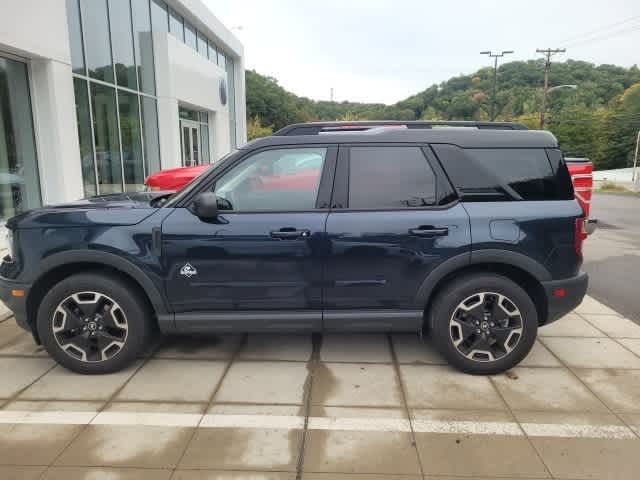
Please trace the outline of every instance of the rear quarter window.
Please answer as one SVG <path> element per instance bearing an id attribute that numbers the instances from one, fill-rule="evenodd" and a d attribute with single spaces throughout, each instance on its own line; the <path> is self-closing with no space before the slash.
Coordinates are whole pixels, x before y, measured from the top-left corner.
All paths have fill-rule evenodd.
<path id="1" fill-rule="evenodd" d="M 559 165 L 554 170 L 545 149 L 464 149 L 451 145 L 435 145 L 433 148 L 454 185 L 464 200 L 486 201 L 503 200 L 563 200 L 573 198 L 572 193 L 568 195 L 566 180 Z"/>

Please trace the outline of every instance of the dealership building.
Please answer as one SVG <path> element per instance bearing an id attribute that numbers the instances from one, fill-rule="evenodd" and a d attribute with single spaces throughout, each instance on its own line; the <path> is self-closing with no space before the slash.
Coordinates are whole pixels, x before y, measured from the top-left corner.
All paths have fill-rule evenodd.
<path id="1" fill-rule="evenodd" d="M 200 0 L 3 0 L 0 15 L 0 225 L 20 211 L 46 204 L 68 201 L 91 195 L 144 189 L 145 176 L 161 169 L 214 162 L 246 139 L 244 65 L 242 45 Z"/>

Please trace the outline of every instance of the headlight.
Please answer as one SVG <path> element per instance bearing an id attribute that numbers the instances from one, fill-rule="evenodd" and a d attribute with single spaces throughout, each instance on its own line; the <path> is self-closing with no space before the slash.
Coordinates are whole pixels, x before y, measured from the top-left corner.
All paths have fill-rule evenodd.
<path id="1" fill-rule="evenodd" d="M 12 259 L 14 259 L 14 253 L 13 230 L 7 228 L 6 233 L 6 245 L 8 252 L 8 256 Z"/>

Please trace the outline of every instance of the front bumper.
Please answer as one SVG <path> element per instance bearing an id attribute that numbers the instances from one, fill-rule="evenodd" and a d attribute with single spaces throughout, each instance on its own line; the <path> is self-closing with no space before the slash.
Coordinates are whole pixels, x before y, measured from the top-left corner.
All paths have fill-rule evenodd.
<path id="1" fill-rule="evenodd" d="M 548 307 L 548 314 L 545 324 L 550 323 L 562 317 L 571 311 L 581 303 L 586 293 L 588 285 L 588 276 L 586 272 L 582 272 L 576 276 L 566 279 L 544 282 L 542 284 L 546 294 Z M 561 289 L 564 294 L 559 295 Z"/>
<path id="2" fill-rule="evenodd" d="M 20 327 L 32 333 L 32 330 L 27 318 L 27 306 L 26 302 L 31 285 L 18 282 L 1 277 L 0 278 L 0 298 L 3 302 L 13 313 L 17 323 Z M 14 296 L 12 293 L 13 290 L 24 290 L 24 296 Z"/>

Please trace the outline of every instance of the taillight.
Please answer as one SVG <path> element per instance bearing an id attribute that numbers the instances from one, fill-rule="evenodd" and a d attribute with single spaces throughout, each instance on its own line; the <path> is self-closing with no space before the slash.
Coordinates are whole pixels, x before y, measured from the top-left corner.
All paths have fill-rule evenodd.
<path id="1" fill-rule="evenodd" d="M 583 257 L 583 252 L 582 254 L 584 240 L 587 238 L 587 232 L 585 228 L 585 217 L 580 217 L 575 219 L 575 233 L 574 242 L 576 254 L 581 258 Z"/>

